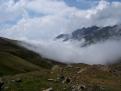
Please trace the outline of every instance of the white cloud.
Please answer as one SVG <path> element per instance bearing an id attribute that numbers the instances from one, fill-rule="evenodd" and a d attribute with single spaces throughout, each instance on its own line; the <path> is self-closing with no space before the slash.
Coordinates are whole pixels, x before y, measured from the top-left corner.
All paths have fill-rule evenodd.
<path id="1" fill-rule="evenodd" d="M 92 8 L 84 10 L 78 9 L 74 7 L 70 7 L 62 0 L 21 0 L 15 3 L 13 0 L 9 0 L 8 2 L 4 3 L 0 6 L 0 13 L 1 11 L 0 17 L 1 21 L 0 22 L 11 21 L 15 20 L 18 21 L 16 25 L 11 26 L 11 27 L 0 30 L 0 36 L 3 36 L 15 39 L 22 39 L 38 41 L 40 42 L 41 49 L 41 50 L 47 52 L 43 55 L 50 58 L 53 55 L 48 55 L 47 53 L 51 54 L 50 51 L 51 53 L 54 49 L 54 52 L 59 55 L 55 55 L 61 59 L 58 60 L 68 61 L 72 59 L 75 60 L 73 59 L 80 58 L 75 62 L 83 62 L 85 61 L 80 61 L 80 59 L 88 56 L 89 59 L 86 60 L 86 62 L 93 63 L 100 63 L 103 61 L 96 62 L 96 59 L 102 57 L 107 58 L 107 56 L 103 55 L 99 53 L 99 57 L 96 57 L 91 54 L 93 50 L 94 51 L 97 52 L 96 50 L 100 51 L 101 49 L 98 47 L 94 48 L 94 50 L 90 49 L 91 47 L 86 49 L 82 49 L 83 52 L 80 53 L 79 50 L 82 50 L 80 49 L 75 47 L 72 43 L 68 45 L 62 44 L 64 43 L 59 44 L 51 40 L 61 33 L 65 33 L 75 31 L 73 30 L 86 26 L 84 27 L 95 25 L 102 26 L 113 25 L 119 23 L 121 23 L 121 11 L 120 13 L 121 7 L 121 3 L 119 2 L 114 2 L 110 3 L 104 0 L 101 0 L 97 6 L 93 6 Z M 29 14 L 28 15 L 28 10 L 31 10 L 41 14 L 43 14 L 43 16 L 31 18 Z M 16 20 L 15 17 L 21 17 L 19 16 L 23 17 L 19 20 Z M 89 61 L 92 57 L 95 61 Z M 50 48 L 50 45 L 53 49 L 48 49 Z M 62 58 L 69 58 L 68 60 Z M 44 40 L 44 42 L 42 41 L 40 40 Z M 105 46 L 101 46 L 102 48 Z M 55 59 L 57 59 L 56 56 Z M 51 43 L 48 42 L 50 41 Z M 56 45 L 54 46 L 51 45 Z"/>
<path id="2" fill-rule="evenodd" d="M 15 3 L 14 0 L 8 0 L 8 2 L 1 4 L 0 9 L 1 14 L 0 15 L 1 23 L 7 21 L 17 21 L 18 23 L 12 26 L 7 29 L 4 29 L 0 30 L 0 35 L 9 37 L 16 38 L 19 36 L 19 38 L 24 37 L 31 39 L 37 39 L 41 38 L 46 39 L 54 38 L 57 35 L 61 33 L 64 33 L 71 32 L 77 29 L 86 26 L 84 27 L 95 25 L 101 26 L 114 25 L 118 23 L 121 23 L 121 11 L 120 13 L 121 7 L 121 3 L 119 2 L 114 2 L 110 3 L 104 0 L 101 0 L 97 6 L 93 6 L 92 8 L 84 10 L 81 10 L 74 7 L 70 7 L 62 0 L 19 0 L 19 1 Z M 31 18 L 28 12 L 28 10 L 32 11 L 37 12 L 43 15 L 43 16 Z M 21 19 L 17 20 L 16 19 L 16 17 L 21 17 Z M 4 8 L 4 12 L 3 10 Z"/>
<path id="3" fill-rule="evenodd" d="M 14 21 L 18 18 L 16 17 L 22 17 L 23 13 L 23 2 L 16 3 L 15 4 L 13 0 L 8 0 L 10 1 L 3 2 L 0 6 L 0 23 L 3 23 L 7 21 Z"/>
<path id="4" fill-rule="evenodd" d="M 30 49 L 31 50 L 35 51 L 40 54 L 44 57 L 46 57 L 57 61 L 69 63 L 79 63 L 96 64 L 102 64 L 111 63 L 118 60 L 121 56 L 121 49 L 120 44 L 121 46 L 121 41 L 109 40 L 95 44 L 91 45 L 92 46 L 83 47 L 79 47 L 79 45 L 75 45 L 76 41 L 75 43 L 69 42 L 63 42 L 48 40 L 50 41 L 44 41 L 40 39 L 40 41 L 38 41 L 24 40 L 30 44 L 34 45 L 32 46 L 27 45 L 29 44 L 21 44 L 21 45 L 26 47 Z"/>

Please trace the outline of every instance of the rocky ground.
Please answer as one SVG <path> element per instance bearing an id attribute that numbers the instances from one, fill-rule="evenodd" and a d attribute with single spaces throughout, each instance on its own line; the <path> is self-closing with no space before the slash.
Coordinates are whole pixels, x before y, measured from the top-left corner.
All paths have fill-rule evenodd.
<path id="1" fill-rule="evenodd" d="M 54 65 L 51 70 L 44 70 L 31 72 L 20 74 L 19 74 L 12 76 L 6 76 L 2 77 L 0 82 L 1 86 L 1 91 L 121 91 L 121 72 L 118 70 L 111 67 L 113 66 L 94 65 L 78 64 L 74 64 L 72 65 L 68 65 L 64 66 Z"/>

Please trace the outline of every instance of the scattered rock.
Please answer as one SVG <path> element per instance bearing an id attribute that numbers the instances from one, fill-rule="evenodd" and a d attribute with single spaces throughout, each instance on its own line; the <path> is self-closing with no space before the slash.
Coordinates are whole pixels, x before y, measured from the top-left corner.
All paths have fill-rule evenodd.
<path id="1" fill-rule="evenodd" d="M 85 71 L 87 69 L 85 68 L 82 69 L 77 72 L 79 74 Z"/>
<path id="2" fill-rule="evenodd" d="M 70 83 L 71 81 L 71 79 L 70 78 L 66 78 L 66 83 Z"/>
<path id="3" fill-rule="evenodd" d="M 80 89 L 82 90 L 86 89 L 86 86 L 84 85 L 80 85 Z"/>
<path id="4" fill-rule="evenodd" d="M 64 77 L 66 76 L 62 75 L 61 76 L 57 78 L 57 80 L 62 81 L 66 78 Z"/>
<path id="5" fill-rule="evenodd" d="M 49 88 L 45 90 L 42 91 L 54 91 L 52 87 L 50 88 Z"/>
<path id="6" fill-rule="evenodd" d="M 71 79 L 66 77 L 62 82 L 63 83 L 67 83 L 67 84 L 71 82 Z"/>
<path id="7" fill-rule="evenodd" d="M 18 83 L 22 82 L 22 81 L 19 77 L 18 79 L 14 80 Z"/>
<path id="8" fill-rule="evenodd" d="M 56 81 L 53 79 L 48 79 L 48 81 Z"/>
<path id="9" fill-rule="evenodd" d="M 101 65 L 100 70 L 109 72 L 111 69 L 106 65 L 103 66 L 102 67 Z"/>
<path id="10" fill-rule="evenodd" d="M 13 82 L 19 83 L 23 81 L 19 78 L 18 78 L 14 80 L 10 80 Z"/>
<path id="11" fill-rule="evenodd" d="M 82 91 L 86 89 L 86 86 L 84 85 L 73 85 L 72 87 L 72 91 Z"/>
<path id="12" fill-rule="evenodd" d="M 58 82 L 60 80 L 56 79 L 48 79 L 48 81 L 54 82 Z"/>

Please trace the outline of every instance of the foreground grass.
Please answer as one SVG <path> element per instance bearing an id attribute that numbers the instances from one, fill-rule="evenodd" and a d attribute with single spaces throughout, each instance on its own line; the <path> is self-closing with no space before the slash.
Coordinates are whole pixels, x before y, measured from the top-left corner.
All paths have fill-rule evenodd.
<path id="1" fill-rule="evenodd" d="M 66 84 L 64 84 L 60 82 L 48 81 L 49 78 L 55 78 L 56 76 L 56 74 L 52 75 L 48 75 L 50 74 L 48 71 L 44 70 L 45 71 L 40 71 L 32 72 L 24 74 L 21 74 L 10 77 L 3 77 L 3 80 L 6 82 L 5 87 L 8 87 L 2 91 L 43 91 L 41 90 L 45 89 L 52 87 L 55 91 L 70 91 Z M 20 83 L 12 82 L 13 79 L 18 79 L 18 78 L 22 80 Z M 64 89 L 65 88 L 67 89 Z"/>

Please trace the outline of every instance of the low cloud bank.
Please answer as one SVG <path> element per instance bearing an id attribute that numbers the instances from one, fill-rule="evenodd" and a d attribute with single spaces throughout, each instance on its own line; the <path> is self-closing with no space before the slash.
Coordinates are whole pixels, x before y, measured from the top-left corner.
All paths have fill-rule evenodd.
<path id="1" fill-rule="evenodd" d="M 117 40 L 107 40 L 107 41 L 94 44 L 91 45 L 86 47 L 80 47 L 80 44 L 76 42 L 75 43 L 73 42 L 68 42 L 52 41 L 31 41 L 31 42 L 26 40 L 26 43 L 20 45 L 27 47 L 25 48 L 28 48 L 36 52 L 43 56 L 43 57 L 51 59 L 62 62 L 67 63 L 79 63 L 96 64 L 103 64 L 110 63 L 114 62 L 120 58 L 121 58 L 121 41 Z M 28 42 L 30 45 L 25 44 Z M 30 46 L 31 45 L 33 46 Z"/>

